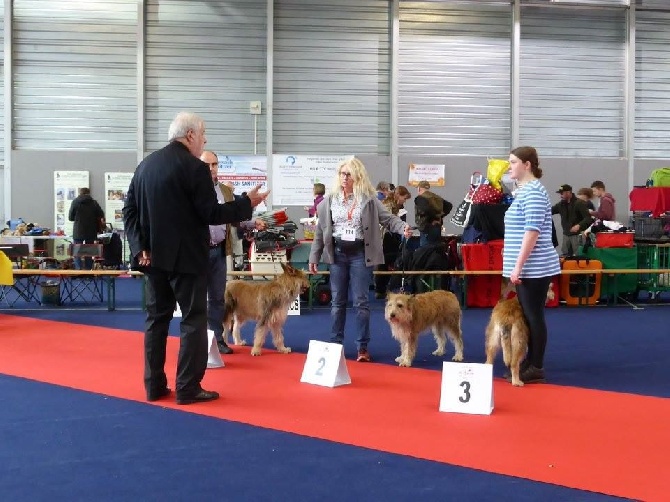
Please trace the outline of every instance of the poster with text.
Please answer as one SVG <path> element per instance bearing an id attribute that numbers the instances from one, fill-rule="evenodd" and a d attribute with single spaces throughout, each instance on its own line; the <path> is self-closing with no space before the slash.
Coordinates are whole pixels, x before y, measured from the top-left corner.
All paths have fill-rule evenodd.
<path id="1" fill-rule="evenodd" d="M 218 154 L 219 161 L 218 178 L 219 182 L 224 183 L 232 187 L 235 194 L 239 195 L 252 189 L 256 186 L 262 184 L 262 191 L 267 191 L 267 160 L 266 156 L 252 155 L 228 155 Z M 262 211 L 267 209 L 264 203 L 256 207 L 256 211 Z"/>
<path id="2" fill-rule="evenodd" d="M 127 191 L 133 176 L 133 172 L 109 172 L 105 174 L 105 202 L 104 207 L 106 222 L 112 225 L 114 230 L 123 230 L 124 227 L 122 211 Z"/>
<path id="3" fill-rule="evenodd" d="M 54 171 L 54 200 L 55 204 L 54 219 L 54 226 L 53 231 L 57 233 L 62 233 L 68 236 L 72 236 L 73 222 L 69 221 L 69 212 L 72 202 L 78 195 L 79 189 L 89 187 L 89 171 Z"/>
<path id="4" fill-rule="evenodd" d="M 273 156 L 272 171 L 272 191 L 271 195 L 274 207 L 293 206 L 311 206 L 314 200 L 313 189 L 314 183 L 323 183 L 328 191 L 331 186 L 338 167 L 340 163 L 353 157 L 349 155 L 330 156 L 292 155 L 284 155 L 278 154 Z"/>
<path id="5" fill-rule="evenodd" d="M 445 165 L 439 165 L 419 164 L 409 163 L 409 172 L 408 183 L 412 186 L 417 186 L 420 181 L 428 181 L 432 187 L 435 186 L 445 186 Z"/>

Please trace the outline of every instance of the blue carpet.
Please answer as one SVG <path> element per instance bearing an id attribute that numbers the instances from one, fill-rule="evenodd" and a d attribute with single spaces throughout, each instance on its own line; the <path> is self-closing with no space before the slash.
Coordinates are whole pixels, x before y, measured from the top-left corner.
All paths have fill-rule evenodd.
<path id="1" fill-rule="evenodd" d="M 0 408 L 2 431 L 0 490 L 5 500 L 82 500 L 286 500 L 297 501 L 328 500 L 479 500 L 514 501 L 549 500 L 592 501 L 617 500 L 613 497 L 359 448 L 245 425 L 6 376 L 0 376 L 0 394 L 5 405 Z"/>

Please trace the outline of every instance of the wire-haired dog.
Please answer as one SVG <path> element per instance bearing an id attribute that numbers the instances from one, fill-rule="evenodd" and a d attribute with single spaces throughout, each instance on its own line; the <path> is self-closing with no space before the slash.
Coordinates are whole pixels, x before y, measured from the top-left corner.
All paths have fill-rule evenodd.
<path id="1" fill-rule="evenodd" d="M 529 329 L 520 304 L 517 297 L 507 299 L 509 294 L 515 290 L 514 285 L 509 281 L 501 290 L 501 299 L 492 310 L 491 317 L 485 332 L 486 364 L 492 364 L 501 345 L 505 365 L 509 368 L 511 375 L 511 383 L 515 386 L 524 386 L 519 376 L 521 363 L 525 357 L 528 347 Z M 547 293 L 547 299 L 551 301 L 554 297 L 554 292 L 551 284 Z"/>
<path id="2" fill-rule="evenodd" d="M 455 354 L 452 361 L 463 361 L 463 345 L 461 327 L 461 308 L 458 300 L 453 293 L 442 290 L 437 290 L 430 292 L 413 295 L 392 293 L 388 295 L 385 310 L 385 318 L 390 325 L 393 337 L 400 342 L 401 350 L 401 355 L 395 359 L 401 366 L 411 366 L 416 353 L 418 336 L 430 327 L 437 344 L 437 348 L 432 354 L 438 356 L 444 356 L 448 335 L 455 347 Z"/>
<path id="3" fill-rule="evenodd" d="M 247 343 L 241 338 L 241 326 L 248 320 L 256 321 L 253 346 L 250 355 L 259 356 L 267 334 L 268 329 L 272 332 L 274 346 L 279 353 L 288 353 L 292 350 L 284 345 L 284 338 L 282 329 L 287 317 L 289 307 L 302 291 L 309 287 L 309 282 L 305 273 L 284 263 L 280 263 L 284 273 L 277 276 L 271 281 L 262 281 L 234 280 L 227 283 L 224 298 L 225 304 L 223 325 L 227 332 L 231 331 L 231 322 L 233 339 L 236 345 L 243 345 Z"/>

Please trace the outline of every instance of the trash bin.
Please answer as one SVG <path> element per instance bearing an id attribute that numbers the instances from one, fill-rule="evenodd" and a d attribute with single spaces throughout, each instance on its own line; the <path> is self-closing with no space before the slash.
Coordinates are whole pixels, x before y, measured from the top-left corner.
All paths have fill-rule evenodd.
<path id="1" fill-rule="evenodd" d="M 41 289 L 41 304 L 43 305 L 60 306 L 60 282 L 51 280 L 40 283 Z"/>

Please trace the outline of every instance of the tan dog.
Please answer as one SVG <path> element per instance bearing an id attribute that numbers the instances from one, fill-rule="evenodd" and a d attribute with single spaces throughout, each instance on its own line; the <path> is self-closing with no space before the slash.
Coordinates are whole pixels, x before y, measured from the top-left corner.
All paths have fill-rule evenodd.
<path id="1" fill-rule="evenodd" d="M 243 345 L 247 343 L 241 338 L 241 326 L 248 320 L 256 320 L 256 327 L 251 355 L 259 356 L 267 334 L 268 329 L 272 332 L 274 345 L 279 353 L 288 353 L 292 350 L 284 345 L 283 326 L 286 320 L 289 307 L 302 291 L 309 287 L 309 282 L 304 272 L 284 263 L 280 263 L 284 273 L 277 276 L 272 281 L 260 281 L 234 280 L 227 283 L 225 292 L 224 327 L 227 332 L 231 331 L 231 322 L 233 339 L 236 345 Z"/>
<path id="2" fill-rule="evenodd" d="M 461 327 L 461 309 L 457 298 L 452 292 L 440 290 L 414 295 L 392 293 L 388 295 L 385 310 L 385 318 L 390 325 L 393 337 L 400 342 L 401 354 L 396 360 L 400 366 L 411 366 L 416 353 L 418 336 L 430 327 L 438 347 L 432 354 L 438 356 L 444 356 L 448 335 L 455 347 L 455 354 L 452 361 L 463 361 L 463 345 Z"/>
<path id="3" fill-rule="evenodd" d="M 529 329 L 520 304 L 517 298 L 505 299 L 516 287 L 509 281 L 501 290 L 501 299 L 492 310 L 491 317 L 485 332 L 486 363 L 492 365 L 501 344 L 504 363 L 510 370 L 512 378 L 511 385 L 518 386 L 524 385 L 519 376 L 521 363 L 527 353 L 529 334 Z M 551 300 L 555 297 L 551 283 L 547 295 L 547 299 Z"/>

